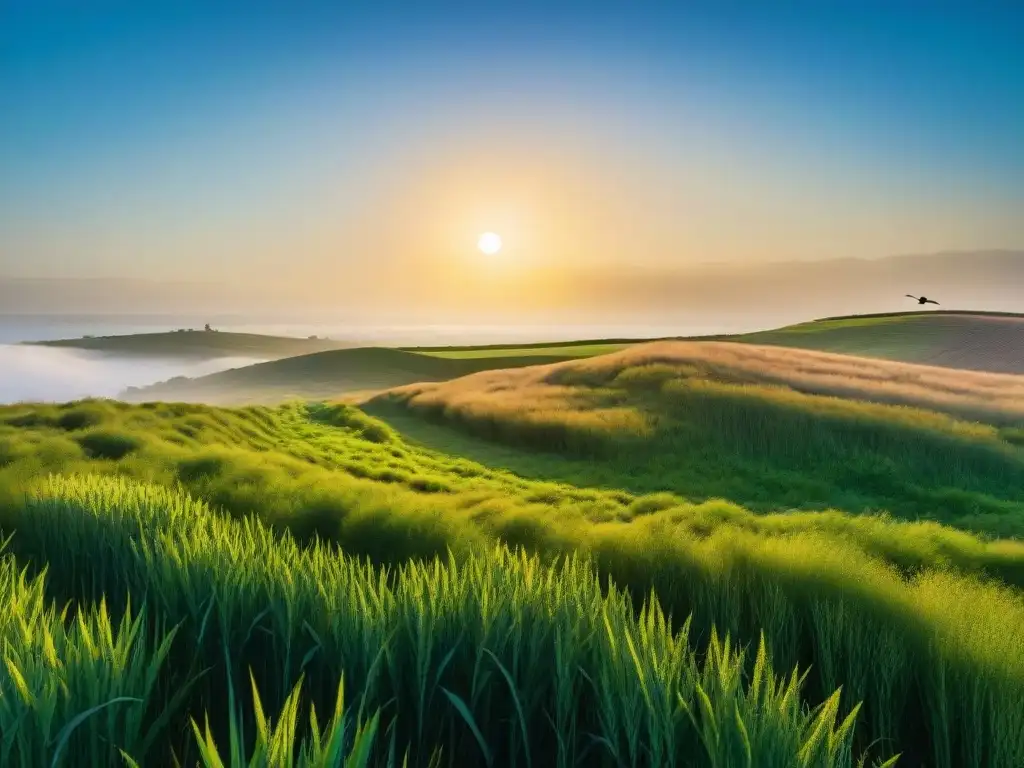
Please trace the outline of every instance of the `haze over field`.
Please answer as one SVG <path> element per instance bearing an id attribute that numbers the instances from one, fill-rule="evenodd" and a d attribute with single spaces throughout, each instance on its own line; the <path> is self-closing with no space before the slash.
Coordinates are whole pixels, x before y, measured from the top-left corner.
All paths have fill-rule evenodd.
<path id="1" fill-rule="evenodd" d="M 0 338 L 11 335 L 17 322 L 25 326 L 18 339 L 62 337 L 76 327 L 92 334 L 118 323 L 121 333 L 203 325 L 207 320 L 226 330 L 303 335 L 316 334 L 364 342 L 406 344 L 464 344 L 629 336 L 694 335 L 762 330 L 825 316 L 906 310 L 916 306 L 904 294 L 935 296 L 946 309 L 1024 312 L 1024 248 L 1018 250 L 972 251 L 901 256 L 866 254 L 864 258 L 799 262 L 691 264 L 681 255 L 676 264 L 653 267 L 596 265 L 587 269 L 554 261 L 486 279 L 469 271 L 443 277 L 405 272 L 372 286 L 320 281 L 262 289 L 236 280 L 190 284 L 156 280 L 0 279 Z M 62 331 L 52 315 L 66 315 Z"/>
<path id="2" fill-rule="evenodd" d="M 27 401 L 61 402 L 86 397 L 117 397 L 127 386 L 141 386 L 176 376 L 202 376 L 221 370 L 261 362 L 253 358 L 222 358 L 198 362 L 153 358 L 143 360 L 108 357 L 82 351 L 0 344 L 0 403 Z"/>

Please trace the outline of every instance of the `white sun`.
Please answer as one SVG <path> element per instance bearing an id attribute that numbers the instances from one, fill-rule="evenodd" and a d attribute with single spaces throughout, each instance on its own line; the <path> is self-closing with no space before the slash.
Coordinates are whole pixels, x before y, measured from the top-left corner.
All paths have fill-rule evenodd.
<path id="1" fill-rule="evenodd" d="M 487 255 L 493 255 L 500 251 L 502 247 L 502 241 L 500 236 L 493 232 L 486 232 L 481 234 L 478 240 L 478 249 L 483 253 Z"/>

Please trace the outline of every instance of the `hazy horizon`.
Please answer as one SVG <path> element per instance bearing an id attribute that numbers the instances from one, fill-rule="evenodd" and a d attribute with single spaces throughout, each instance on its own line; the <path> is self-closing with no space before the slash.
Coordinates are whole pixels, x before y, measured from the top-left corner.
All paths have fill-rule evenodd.
<path id="1" fill-rule="evenodd" d="M 670 329 L 674 336 L 764 329 L 828 316 L 912 310 L 918 306 L 904 294 L 925 294 L 939 301 L 941 309 L 1024 312 L 1024 297 L 1016 287 L 1024 283 L 1024 249 L 911 255 L 882 258 L 767 263 L 755 265 L 709 264 L 682 269 L 609 268 L 585 270 L 548 267 L 491 284 L 463 276 L 441 284 L 424 279 L 401 286 L 383 280 L 380 288 L 391 292 L 392 301 L 381 301 L 366 287 L 346 291 L 326 282 L 261 291 L 231 283 L 143 280 L 128 278 L 74 278 L 0 279 L 0 317 L 45 317 L 47 326 L 59 315 L 92 333 L 101 333 L 105 315 L 119 328 L 146 326 L 200 327 L 207 322 L 246 328 L 295 327 L 298 335 L 325 332 L 341 336 L 363 329 L 417 326 L 565 327 L 558 337 L 573 337 L 575 327 Z M 609 335 L 631 335 L 625 329 Z M 655 335 L 635 330 L 634 336 Z M 472 343 L 468 336 L 455 343 Z M 383 337 L 376 331 L 366 338 Z"/>
<path id="2" fill-rule="evenodd" d="M 812 279 L 813 264 L 907 254 L 1004 249 L 1019 261 L 1024 247 L 1024 46 L 1024 7 L 955 5 L 923 9 L 910 3 L 678 7 L 664 4 L 558 3 L 465 7 L 442 4 L 305 4 L 300 8 L 183 2 L 70 4 L 44 0 L 4 4 L 0 17 L 0 280 L 50 277 L 148 281 L 157 289 L 64 296 L 67 302 L 159 311 L 163 305 L 205 312 L 346 312 L 367 322 L 489 322 L 498 317 L 523 322 L 721 324 L 740 312 L 784 322 L 830 312 L 837 299 L 799 302 L 800 292 L 836 286 L 862 294 L 836 312 L 899 310 L 904 293 L 941 291 L 953 302 L 1024 310 L 1008 292 L 1005 264 L 978 281 L 969 262 L 937 281 L 926 273 Z M 22 285 L 0 296 L 2 312 L 32 312 L 33 294 Z M 774 302 L 749 298 L 779 264 Z M 503 247 L 494 255 L 481 254 L 476 241 L 483 232 L 498 232 Z"/>

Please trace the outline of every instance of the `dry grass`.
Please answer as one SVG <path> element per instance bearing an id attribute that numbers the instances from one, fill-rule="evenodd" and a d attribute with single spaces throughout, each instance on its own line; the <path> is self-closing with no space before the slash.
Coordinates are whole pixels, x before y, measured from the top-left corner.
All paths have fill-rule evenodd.
<path id="1" fill-rule="evenodd" d="M 802 392 L 939 410 L 970 418 L 996 422 L 1024 420 L 1024 376 L 966 371 L 804 350 L 722 343 L 667 342 L 646 345 L 614 355 L 582 363 L 581 368 L 608 366 L 613 369 L 660 362 L 675 365 L 706 366 L 711 374 L 752 380 L 757 383 L 778 384 Z"/>
<path id="2" fill-rule="evenodd" d="M 600 387 L 622 376 L 640 380 L 634 369 L 647 368 L 650 379 L 668 380 L 700 376 L 725 383 L 774 385 L 800 392 L 939 411 L 962 418 L 1003 425 L 1024 422 L 1024 376 L 966 371 L 805 350 L 723 342 L 654 342 L 596 358 L 507 371 L 490 371 L 444 383 L 404 387 L 398 391 L 413 395 L 419 402 L 472 410 L 484 407 L 501 411 L 516 408 L 517 404 L 542 402 L 553 406 L 560 398 L 565 406 L 579 393 L 572 385 Z"/>
<path id="3" fill-rule="evenodd" d="M 449 382 L 402 387 L 369 405 L 380 414 L 396 407 L 490 443 L 544 453 L 552 468 L 520 467 L 516 471 L 645 493 L 667 490 L 692 500 L 726 498 L 762 512 L 832 507 L 855 513 L 886 511 L 906 520 L 931 519 L 976 532 L 1008 537 L 1024 537 L 1024 514 L 1018 490 L 1024 485 L 1024 377 L 966 372 L 804 351 L 727 343 L 658 342 L 599 358 L 515 370 L 486 372 Z M 559 457 L 587 468 L 557 473 Z"/>

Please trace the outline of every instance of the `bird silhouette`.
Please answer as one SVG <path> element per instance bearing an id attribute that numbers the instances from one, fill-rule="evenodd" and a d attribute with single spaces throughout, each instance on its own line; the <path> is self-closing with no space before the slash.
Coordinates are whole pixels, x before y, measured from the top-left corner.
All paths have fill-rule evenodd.
<path id="1" fill-rule="evenodd" d="M 930 299 L 924 296 L 918 297 L 907 294 L 906 296 L 913 299 L 917 301 L 919 305 L 929 304 L 929 303 L 938 305 L 940 303 Z"/>

